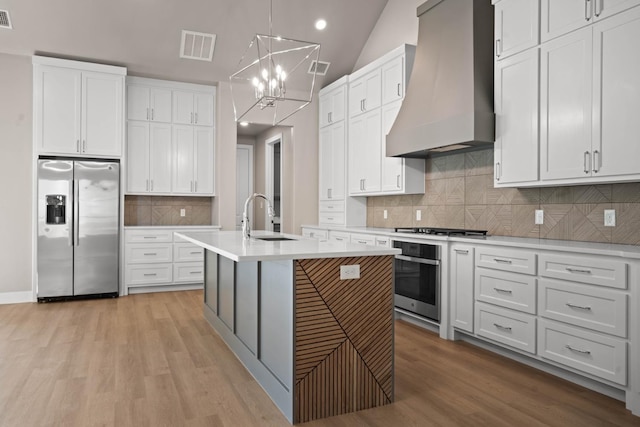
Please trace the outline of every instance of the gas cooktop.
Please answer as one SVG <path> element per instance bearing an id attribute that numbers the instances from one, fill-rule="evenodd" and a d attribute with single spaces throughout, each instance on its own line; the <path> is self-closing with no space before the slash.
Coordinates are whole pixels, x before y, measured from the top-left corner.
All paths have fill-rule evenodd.
<path id="1" fill-rule="evenodd" d="M 441 228 L 419 227 L 409 227 L 405 228 L 399 227 L 401 228 L 395 228 L 395 232 L 401 233 L 420 234 L 436 235 L 455 236 L 486 236 L 487 232 L 486 230 L 475 230 L 461 229 Z"/>

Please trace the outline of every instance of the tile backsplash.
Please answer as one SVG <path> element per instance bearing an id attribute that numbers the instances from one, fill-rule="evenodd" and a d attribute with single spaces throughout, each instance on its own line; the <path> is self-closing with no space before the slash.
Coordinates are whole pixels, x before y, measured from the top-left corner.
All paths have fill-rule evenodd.
<path id="1" fill-rule="evenodd" d="M 540 188 L 493 188 L 493 149 L 484 149 L 427 159 L 425 177 L 426 191 L 424 195 L 368 197 L 367 225 L 375 227 L 394 227 L 411 226 L 485 229 L 493 235 L 629 244 L 640 245 L 640 183 L 592 185 Z M 604 209 L 615 209 L 616 227 L 604 227 Z M 534 212 L 537 208 L 544 210 L 544 225 L 534 225 Z M 416 210 L 421 210 L 421 221 L 416 221 Z M 387 210 L 388 219 L 384 219 L 384 210 Z"/>
<path id="2" fill-rule="evenodd" d="M 191 225 L 212 225 L 212 198 L 208 197 L 204 197 L 130 196 L 125 196 L 125 215 L 124 222 L 125 226 L 168 226 Z M 185 217 L 180 216 L 180 209 L 185 209 Z"/>

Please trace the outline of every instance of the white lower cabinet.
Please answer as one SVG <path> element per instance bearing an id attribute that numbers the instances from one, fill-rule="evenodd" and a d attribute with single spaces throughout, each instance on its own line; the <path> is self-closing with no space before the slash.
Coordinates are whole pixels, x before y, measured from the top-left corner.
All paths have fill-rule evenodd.
<path id="1" fill-rule="evenodd" d="M 455 243 L 451 246 L 450 253 L 450 271 L 449 271 L 451 302 L 451 319 L 453 327 L 472 333 L 474 332 L 474 326 L 473 322 L 474 314 L 474 247 L 467 245 L 463 245 Z"/>
<path id="2" fill-rule="evenodd" d="M 301 231 L 303 236 L 305 237 L 318 239 L 323 240 L 325 240 L 329 238 L 329 233 L 327 229 L 308 228 L 304 227 L 303 227 Z"/>
<path id="3" fill-rule="evenodd" d="M 174 236 L 175 231 L 211 231 L 216 229 L 210 228 L 185 228 L 133 227 L 125 229 L 125 284 L 128 293 L 134 293 L 150 291 L 159 291 L 158 287 L 175 285 L 202 285 L 204 280 L 204 252 L 203 248 Z"/>
<path id="4" fill-rule="evenodd" d="M 499 343 L 530 353 L 535 354 L 536 336 L 536 318 L 535 316 L 486 304 L 480 302 L 476 302 L 475 307 L 475 314 L 476 332 L 479 336 L 490 339 Z"/>

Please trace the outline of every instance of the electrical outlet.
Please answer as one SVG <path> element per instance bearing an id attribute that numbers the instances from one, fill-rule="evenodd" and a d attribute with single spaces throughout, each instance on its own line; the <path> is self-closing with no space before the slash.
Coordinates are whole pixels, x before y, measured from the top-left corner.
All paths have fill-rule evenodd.
<path id="1" fill-rule="evenodd" d="M 385 208 L 383 211 L 383 219 L 388 219 L 388 212 Z"/>
<path id="2" fill-rule="evenodd" d="M 615 210 L 611 209 L 612 210 L 605 209 L 604 212 L 604 226 L 612 227 L 616 227 L 616 223 Z"/>
<path id="3" fill-rule="evenodd" d="M 538 225 L 542 225 L 544 222 L 544 214 L 543 210 L 535 210 L 535 224 Z"/>
<path id="4" fill-rule="evenodd" d="M 417 209 L 419 210 L 416 210 L 416 221 L 421 221 L 421 210 Z"/>
<path id="5" fill-rule="evenodd" d="M 180 215 L 181 217 L 185 217 L 186 215 L 186 209 L 182 208 L 180 210 Z"/>
<path id="6" fill-rule="evenodd" d="M 340 279 L 342 280 L 353 279 L 359 279 L 360 277 L 360 267 L 359 263 L 354 265 L 344 265 L 340 266 Z"/>

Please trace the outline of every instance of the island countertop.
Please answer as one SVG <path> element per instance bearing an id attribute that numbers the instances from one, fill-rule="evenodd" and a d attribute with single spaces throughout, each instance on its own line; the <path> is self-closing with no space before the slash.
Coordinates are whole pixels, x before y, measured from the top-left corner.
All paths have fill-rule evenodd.
<path id="1" fill-rule="evenodd" d="M 250 261 L 267 261 L 301 259 L 392 255 L 401 253 L 399 249 L 377 246 L 372 246 L 333 241 L 322 241 L 297 235 L 284 234 L 260 230 L 253 230 L 249 240 L 244 240 L 240 231 L 175 232 L 176 235 L 190 242 L 237 262 Z M 293 240 L 273 241 L 259 240 L 263 237 L 283 237 Z"/>

